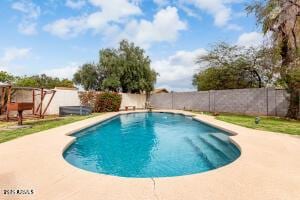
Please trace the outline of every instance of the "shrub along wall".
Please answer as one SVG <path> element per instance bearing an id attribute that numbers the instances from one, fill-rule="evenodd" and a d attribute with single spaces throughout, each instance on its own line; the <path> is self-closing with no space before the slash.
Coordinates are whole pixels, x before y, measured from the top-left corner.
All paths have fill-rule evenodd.
<path id="1" fill-rule="evenodd" d="M 111 92 L 94 92 L 90 91 L 88 92 L 81 92 L 79 95 L 80 100 L 82 105 L 91 107 L 93 110 L 93 112 L 108 112 L 119 111 L 122 99 L 122 97 L 120 94 Z"/>
<path id="2" fill-rule="evenodd" d="M 116 93 L 105 92 L 103 93 L 97 94 L 96 97 L 94 108 L 95 112 L 108 112 L 119 111 L 122 99 L 122 97 L 120 94 Z"/>
<path id="3" fill-rule="evenodd" d="M 96 95 L 100 93 L 93 91 L 89 91 L 87 92 L 79 92 L 79 97 L 81 105 L 86 106 L 88 106 L 92 108 L 94 112 L 95 101 L 96 99 Z"/>

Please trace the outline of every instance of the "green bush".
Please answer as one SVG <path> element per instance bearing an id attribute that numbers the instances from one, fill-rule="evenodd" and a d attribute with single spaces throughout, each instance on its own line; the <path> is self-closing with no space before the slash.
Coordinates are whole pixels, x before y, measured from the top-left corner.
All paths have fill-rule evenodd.
<path id="1" fill-rule="evenodd" d="M 122 97 L 120 94 L 116 93 L 108 92 L 103 92 L 105 93 L 100 93 L 96 95 L 94 106 L 94 111 L 97 112 L 108 112 L 119 111 L 121 103 Z"/>

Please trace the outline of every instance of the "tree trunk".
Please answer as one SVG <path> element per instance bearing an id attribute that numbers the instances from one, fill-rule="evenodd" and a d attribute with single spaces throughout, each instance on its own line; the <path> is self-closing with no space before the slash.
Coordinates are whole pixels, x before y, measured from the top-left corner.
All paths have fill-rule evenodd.
<path id="1" fill-rule="evenodd" d="M 299 97 L 300 93 L 299 88 L 297 88 L 292 84 L 292 80 L 290 80 L 290 77 L 288 73 L 288 68 L 292 61 L 291 50 L 288 45 L 288 40 L 287 36 L 283 31 L 283 36 L 281 49 L 281 53 L 282 61 L 280 75 L 281 73 L 281 78 L 283 79 L 287 86 L 287 90 L 290 95 L 289 102 L 288 113 L 287 111 L 286 117 L 293 119 L 297 119 L 299 116 Z"/>
<path id="2" fill-rule="evenodd" d="M 259 74 L 256 70 L 253 70 L 253 72 L 257 78 L 259 86 L 260 89 L 262 86 L 262 82 L 261 78 Z"/>

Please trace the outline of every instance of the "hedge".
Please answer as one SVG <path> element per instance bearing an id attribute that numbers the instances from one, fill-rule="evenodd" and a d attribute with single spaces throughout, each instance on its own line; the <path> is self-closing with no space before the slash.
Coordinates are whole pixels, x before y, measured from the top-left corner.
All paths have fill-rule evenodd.
<path id="1" fill-rule="evenodd" d="M 79 95 L 80 99 L 82 105 L 92 107 L 94 113 L 95 112 L 108 112 L 119 111 L 121 103 L 122 97 L 120 94 L 112 92 L 84 92 Z"/>

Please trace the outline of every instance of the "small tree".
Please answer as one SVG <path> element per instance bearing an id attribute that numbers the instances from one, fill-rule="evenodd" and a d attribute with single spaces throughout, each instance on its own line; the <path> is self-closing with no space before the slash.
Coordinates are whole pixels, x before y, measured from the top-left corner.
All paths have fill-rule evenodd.
<path id="1" fill-rule="evenodd" d="M 258 88 L 268 85 L 273 84 L 274 80 L 273 78 L 276 71 L 274 66 L 274 58 L 270 55 L 271 50 L 268 48 L 258 47 L 260 48 L 247 47 L 242 47 L 221 42 L 212 46 L 208 53 L 197 58 L 196 62 L 207 67 L 208 69 L 203 70 L 194 76 L 193 84 L 198 87 L 198 90 L 223 89 Z"/>

